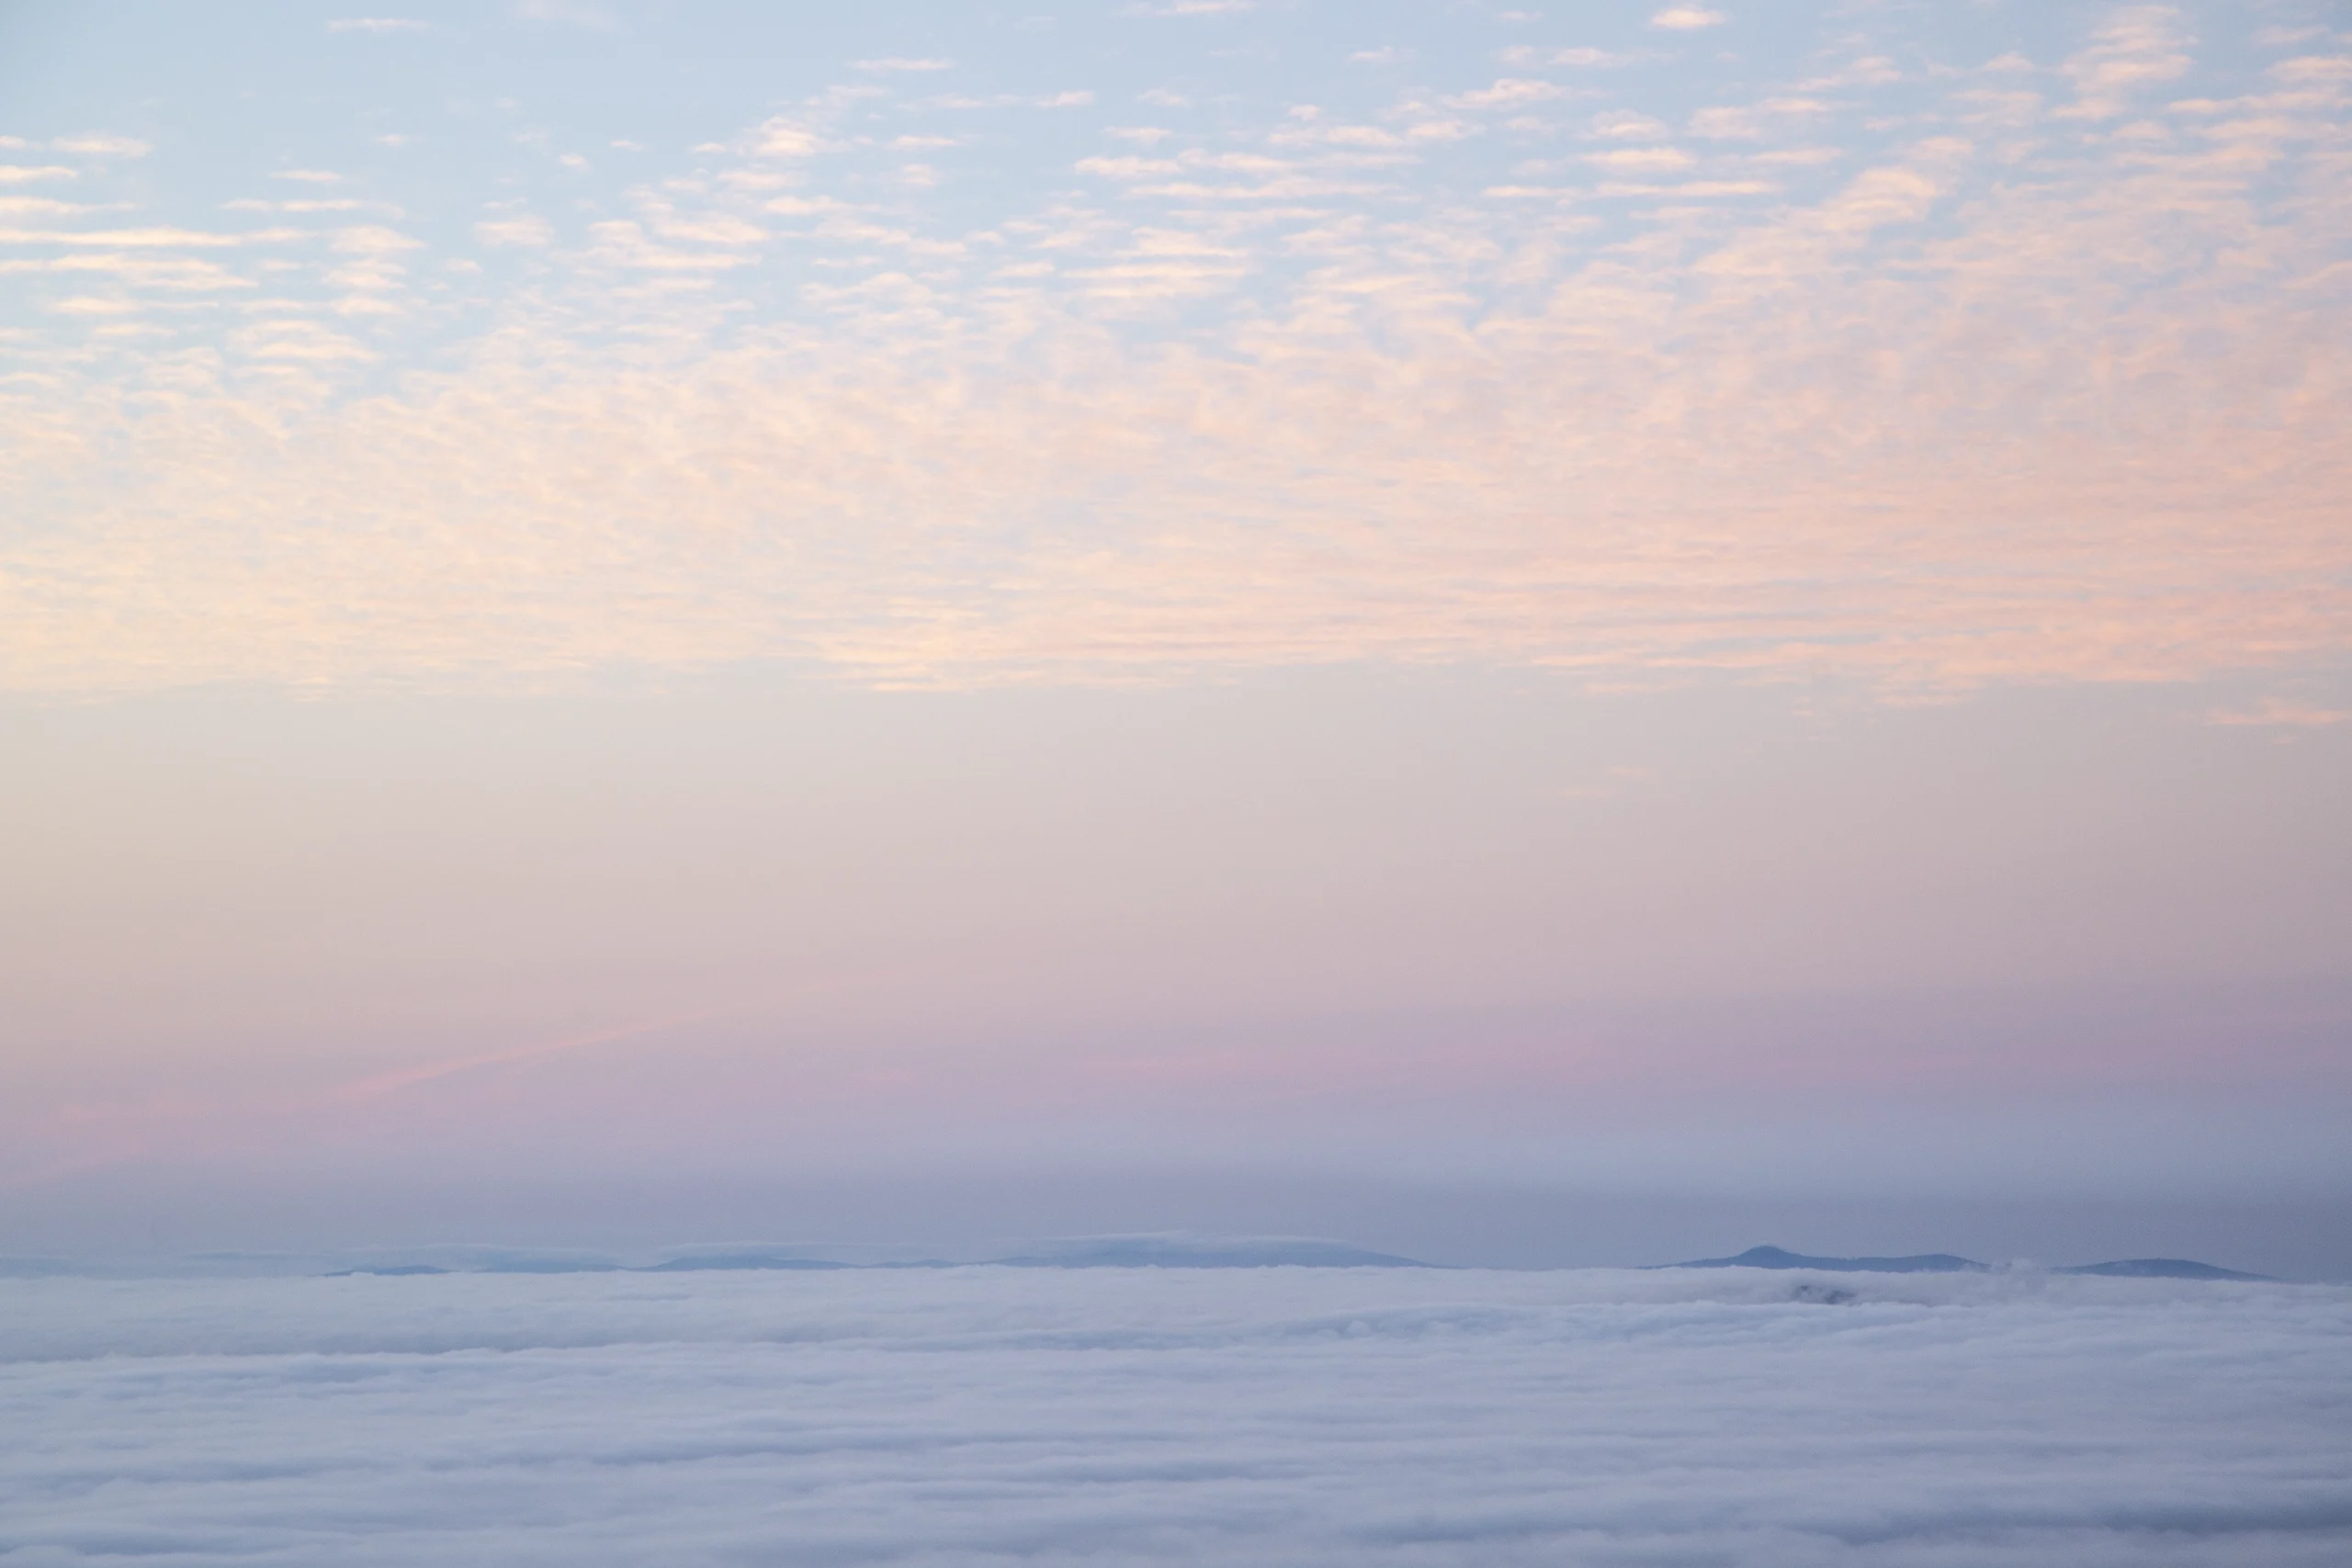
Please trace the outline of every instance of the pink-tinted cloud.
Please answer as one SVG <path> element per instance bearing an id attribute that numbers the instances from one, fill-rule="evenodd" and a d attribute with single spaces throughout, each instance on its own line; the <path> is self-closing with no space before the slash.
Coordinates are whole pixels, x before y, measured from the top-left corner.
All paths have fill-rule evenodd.
<path id="1" fill-rule="evenodd" d="M 711 171 L 634 193 L 635 213 L 568 232 L 539 218 L 483 219 L 484 255 L 543 253 L 552 269 L 441 368 L 382 382 L 426 271 L 446 264 L 388 229 L 356 230 L 379 265 L 335 329 L 291 312 L 103 359 L 62 347 L 10 384 L 0 474 L 23 519 L 0 566 L 0 671 L 20 690 L 114 690 L 205 681 L 515 682 L 602 666 L 806 658 L 885 685 L 1152 681 L 1292 662 L 1483 660 L 1654 682 L 1696 670 L 1838 677 L 1921 694 L 2000 682 L 2177 679 L 2333 656 L 2352 641 L 2352 460 L 2340 435 L 2352 411 L 2352 229 L 2343 60 L 2289 60 L 2249 96 L 2161 103 L 2189 46 L 2167 13 L 2119 13 L 2053 77 L 2007 62 L 1954 75 L 1917 134 L 1798 194 L 1781 182 L 1817 148 L 1826 99 L 1770 91 L 1703 149 L 1614 140 L 1476 198 L 1415 198 L 1407 144 L 1440 112 L 1409 93 L 1363 136 L 1320 135 L 1311 117 L 1264 128 L 1261 149 L 1110 145 L 1080 165 L 1103 203 L 1012 215 L 984 233 L 933 232 L 910 211 L 777 186 L 842 141 L 837 103 L 815 100 L 716 150 Z M 145 298 L 265 277 L 225 254 L 293 233 L 214 234 L 164 226 L 19 234 L 26 269 L 102 263 Z M 734 297 L 804 244 L 853 248 L 867 270 L 811 273 L 790 312 L 741 321 Z M 1510 101 L 1581 137 L 1597 122 L 1532 78 L 1509 78 Z M 1634 202 L 1630 229 L 1593 240 L 1600 202 Z M 1227 325 L 1176 331 L 1171 311 L 1214 306 Z"/>
<path id="2" fill-rule="evenodd" d="M 2274 697 L 2266 699 L 2249 709 L 2220 709 L 2209 715 L 2209 721 L 2221 726 L 2279 728 L 2296 729 L 2326 728 L 2352 722 L 2352 711 L 2323 707 L 2289 699 Z"/>

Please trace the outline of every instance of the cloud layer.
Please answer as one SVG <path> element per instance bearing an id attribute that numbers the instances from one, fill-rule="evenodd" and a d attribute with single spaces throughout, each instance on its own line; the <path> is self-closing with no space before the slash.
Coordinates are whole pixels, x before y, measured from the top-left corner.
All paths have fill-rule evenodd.
<path id="1" fill-rule="evenodd" d="M 2352 1548 L 2352 1495 L 2334 1461 L 2346 1438 L 2347 1294 L 2341 1289 L 2005 1277 L 1827 1282 L 1856 1296 L 1832 1304 L 1811 1277 L 1601 1272 L 1527 1275 L 1409 1270 L 1046 1271 L 970 1269 L 882 1275 L 6 1281 L 0 1383 L 17 1441 L 0 1449 L 0 1562 L 35 1566 L 135 1557 L 198 1565 L 307 1562 L 975 1563 L 1599 1564 L 1735 1562 L 1760 1566 L 2229 1563 L 2319 1568 Z"/>
<path id="2" fill-rule="evenodd" d="M 14 519 L 0 563 L 0 671 L 19 689 L 106 689 L 207 681 L 513 680 L 605 666 L 810 659 L 879 683 L 1126 681 L 1340 660 L 1485 660 L 1572 668 L 1605 683 L 1705 669 L 1837 675 L 1915 692 L 2007 682 L 2174 679 L 2339 654 L 2352 631 L 2343 428 L 2352 405 L 2350 56 L 2323 36 L 2227 75 L 2207 71 L 2191 33 L 2235 24 L 2143 6 L 2116 12 L 2053 58 L 1901 63 L 1832 39 L 1783 80 L 1710 83 L 1698 59 L 1625 75 L 1603 51 L 1513 46 L 1480 82 L 1415 82 L 1344 109 L 1305 104 L 1210 124 L 1171 92 L 1116 106 L 1087 88 L 1001 94 L 943 60 L 843 62 L 855 78 L 567 210 L 526 197 L 413 215 L 379 190 L 309 202 L 253 198 L 271 218 L 214 228 L 114 210 L 7 230 L 3 266 L 49 295 L 49 325 L 17 335 L 0 465 Z M 976 209 L 976 135 L 994 160 L 1072 143 L 1080 155 Z M 25 164 L 41 190 L 105 195 L 104 170 Z M 569 179 L 604 158 L 526 136 Z"/>

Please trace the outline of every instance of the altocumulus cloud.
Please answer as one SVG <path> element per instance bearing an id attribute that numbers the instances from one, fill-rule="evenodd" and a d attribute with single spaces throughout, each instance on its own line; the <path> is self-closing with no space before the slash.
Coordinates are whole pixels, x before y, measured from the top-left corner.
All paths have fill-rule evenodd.
<path id="1" fill-rule="evenodd" d="M 1657 83 L 1597 48 L 1515 46 L 1455 82 L 1385 86 L 1348 112 L 1237 106 L 1229 129 L 1089 124 L 1090 88 L 1003 91 L 977 59 L 927 96 L 930 59 L 878 53 L 842 63 L 848 81 L 627 177 L 583 222 L 571 190 L 481 190 L 478 208 L 355 167 L 342 188 L 419 204 L 404 227 L 224 229 L 214 206 L 105 165 L 0 164 L 0 182 L 63 179 L 101 215 L 0 229 L 0 267 L 39 309 L 0 384 L 0 690 L 91 693 L 209 682 L 538 682 L 582 671 L 793 659 L 883 685 L 1130 682 L 1313 663 L 1477 661 L 1580 671 L 1605 686 L 1717 671 L 1936 694 L 2007 682 L 2172 680 L 2337 657 L 2352 639 L 2346 530 L 2352 58 L 2331 40 L 2241 70 L 2229 11 L 2123 7 L 2073 30 L 2049 62 L 1955 56 L 1905 75 L 1931 39 L 1766 81 Z M 1053 176 L 1032 190 L 978 179 L 971 115 L 1050 107 L 1069 113 L 1006 124 Z M 1714 9 L 1657 10 L 1661 40 L 1713 38 Z M 1192 0 L 1159 9 L 1243 27 L 1250 6 Z M 569 152 L 562 180 L 623 181 Z M 530 14 L 603 26 L 603 13 L 548 4 Z"/>
<path id="2" fill-rule="evenodd" d="M 9 1281 L 0 1339 L 0 1562 L 628 1563 L 1202 1562 L 1399 1564 L 2339 1564 L 2352 1552 L 2352 1490 L 2336 1461 L 2352 1429 L 2352 1290 L 1997 1276 L 1957 1279 L 1392 1270 L 1080 1271 L 965 1269 L 834 1275 Z"/>

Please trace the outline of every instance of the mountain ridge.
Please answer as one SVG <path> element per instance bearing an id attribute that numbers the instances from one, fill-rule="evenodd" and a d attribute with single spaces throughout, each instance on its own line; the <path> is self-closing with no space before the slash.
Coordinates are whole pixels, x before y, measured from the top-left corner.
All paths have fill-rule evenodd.
<path id="1" fill-rule="evenodd" d="M 1777 1270 L 1804 1269 L 1834 1272 L 1917 1273 L 1987 1272 L 1991 1265 L 1951 1254 L 1927 1254 L 1900 1257 L 1836 1257 L 1802 1255 L 1766 1244 L 1730 1258 L 1699 1259 L 1649 1267 L 1655 1269 L 1700 1269 L 1754 1268 Z M 2230 1269 L 2191 1259 L 2146 1258 L 2052 1268 L 2049 1272 L 2064 1275 L 2120 1278 L 2267 1281 L 2274 1277 Z"/>

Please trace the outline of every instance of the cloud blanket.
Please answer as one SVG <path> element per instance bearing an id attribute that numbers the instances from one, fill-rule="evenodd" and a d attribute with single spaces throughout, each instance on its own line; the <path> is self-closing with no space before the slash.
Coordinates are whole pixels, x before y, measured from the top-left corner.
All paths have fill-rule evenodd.
<path id="1" fill-rule="evenodd" d="M 1731 1271 L 1036 1270 L 972 1268 L 883 1273 L 6 1281 L 0 1292 L 0 1564 L 77 1563 L 861 1564 L 1091 1563 L 1907 1565 L 2338 1564 L 2351 1558 L 2352 1290 L 1994 1275 L 1874 1280 Z"/>

